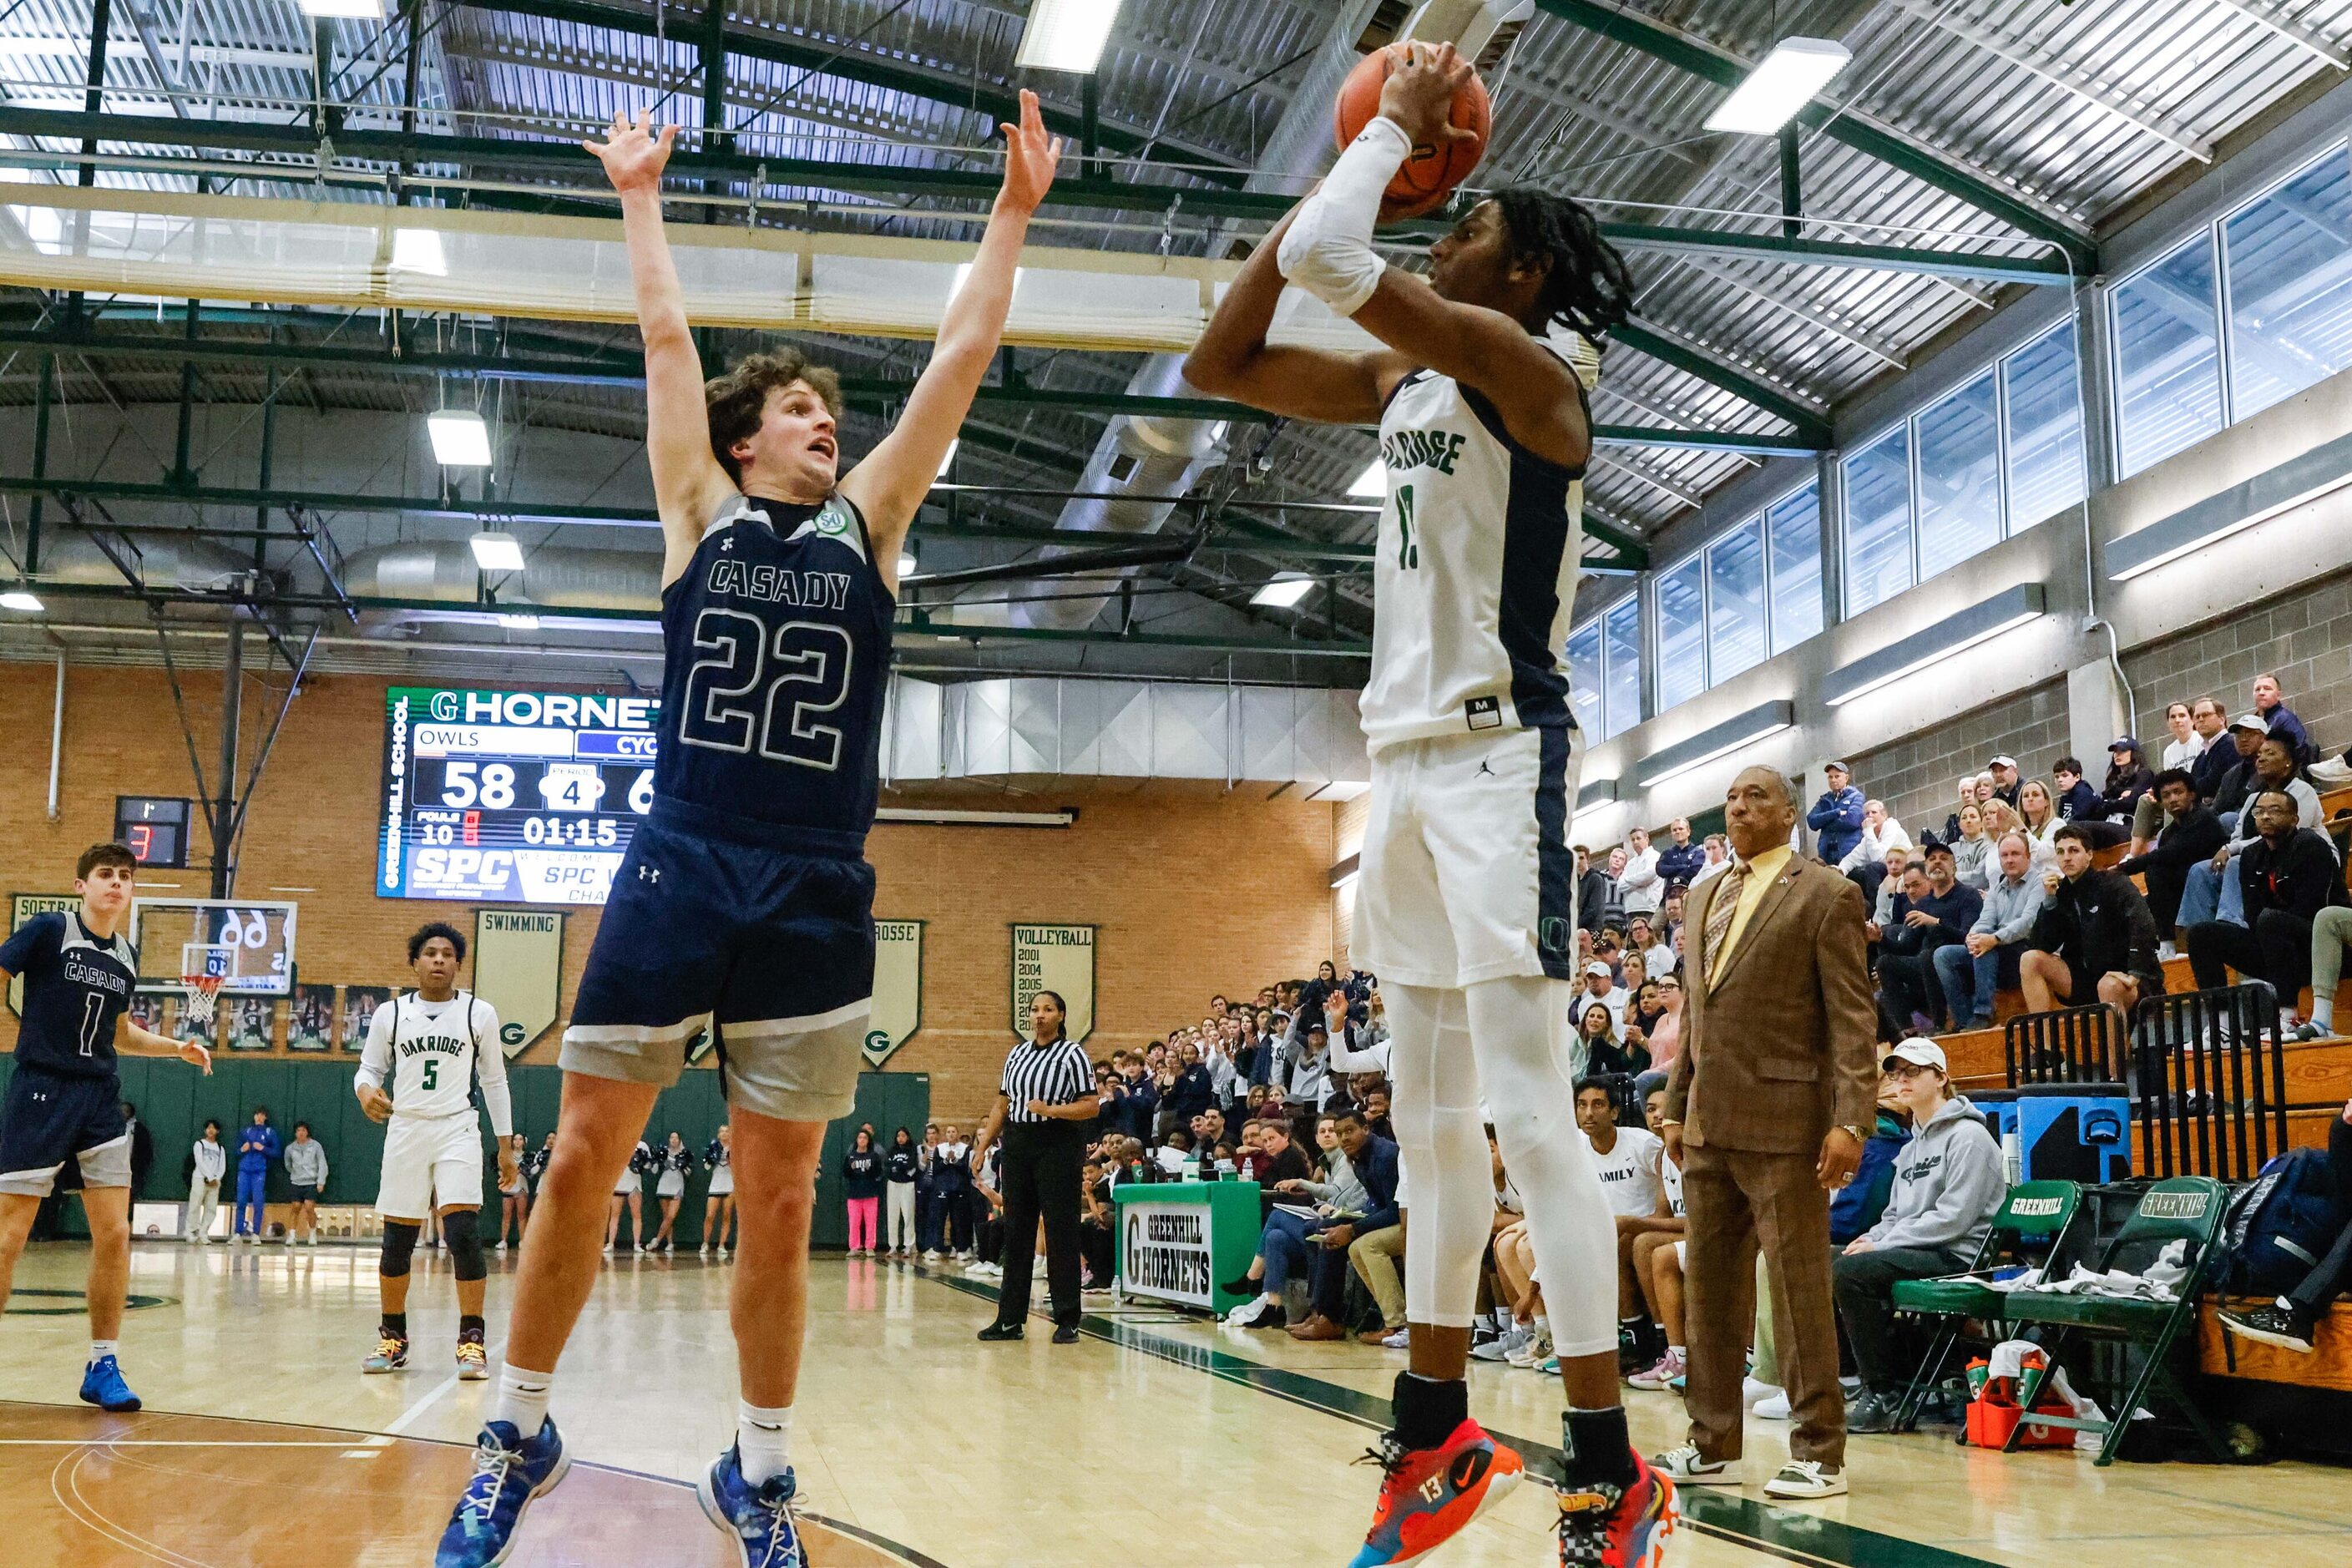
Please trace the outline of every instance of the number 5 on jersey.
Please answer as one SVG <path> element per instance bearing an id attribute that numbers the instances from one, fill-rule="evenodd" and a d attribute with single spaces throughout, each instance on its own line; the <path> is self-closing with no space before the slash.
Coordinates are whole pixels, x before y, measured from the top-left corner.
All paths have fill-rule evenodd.
<path id="1" fill-rule="evenodd" d="M 1401 570 L 1417 569 L 1419 565 L 1419 550 L 1414 536 L 1414 491 L 1411 483 L 1398 486 L 1395 492 L 1396 512 L 1399 532 L 1399 542 L 1396 565 Z"/>

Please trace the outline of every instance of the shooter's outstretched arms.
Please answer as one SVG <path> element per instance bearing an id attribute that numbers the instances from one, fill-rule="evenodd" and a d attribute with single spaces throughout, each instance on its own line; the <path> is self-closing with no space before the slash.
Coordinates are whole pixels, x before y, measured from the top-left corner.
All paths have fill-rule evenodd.
<path id="1" fill-rule="evenodd" d="M 664 235 L 660 181 L 678 128 L 672 124 L 655 130 L 649 110 L 633 122 L 617 114 L 604 142 L 582 143 L 601 161 L 621 203 L 646 362 L 648 462 L 667 546 L 663 584 L 683 573 L 712 516 L 738 492 L 710 448 L 702 366 L 689 327 L 678 278 Z"/>
<path id="2" fill-rule="evenodd" d="M 1034 92 L 1022 90 L 1020 124 L 1003 124 L 1007 148 L 1003 181 L 970 271 L 946 309 L 933 353 L 891 433 L 842 480 L 840 489 L 864 513 L 876 558 L 886 583 L 896 585 L 898 552 L 911 521 L 931 487 L 999 346 L 1013 292 L 1017 263 L 1031 217 L 1051 185 L 1064 144 L 1045 132 Z"/>

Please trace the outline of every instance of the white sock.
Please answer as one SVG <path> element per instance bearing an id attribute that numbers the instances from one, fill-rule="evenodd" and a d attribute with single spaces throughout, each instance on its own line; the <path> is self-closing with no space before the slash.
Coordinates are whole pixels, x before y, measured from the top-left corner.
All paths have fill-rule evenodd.
<path id="1" fill-rule="evenodd" d="M 2333 1010 L 2334 997 L 2315 997 L 2311 1022 L 2324 1032 L 2333 1033 Z"/>
<path id="2" fill-rule="evenodd" d="M 1533 1331 L 1538 1334 L 1547 1334 L 1550 1331 L 1548 1315 L 1544 1313 L 1536 1313 L 1532 1320 Z"/>
<path id="3" fill-rule="evenodd" d="M 510 1363 L 502 1364 L 491 1419 L 510 1423 L 526 1441 L 536 1436 L 547 1418 L 553 1373 L 524 1370 Z"/>
<path id="4" fill-rule="evenodd" d="M 118 1342 L 111 1340 L 93 1340 L 90 1343 L 90 1360 L 93 1363 L 107 1357 L 117 1355 Z"/>
<path id="5" fill-rule="evenodd" d="M 764 1408 L 739 1401 L 738 1454 L 740 1469 L 746 1482 L 755 1487 L 786 1468 L 789 1463 L 789 1441 L 793 1413 L 792 1407 Z"/>

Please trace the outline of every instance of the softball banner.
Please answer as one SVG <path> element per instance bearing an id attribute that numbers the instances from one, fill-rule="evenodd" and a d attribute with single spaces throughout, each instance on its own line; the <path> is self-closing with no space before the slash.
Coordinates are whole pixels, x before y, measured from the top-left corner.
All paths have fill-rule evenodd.
<path id="1" fill-rule="evenodd" d="M 1012 928 L 1012 1030 L 1017 1037 L 1028 1037 L 1030 1004 L 1041 989 L 1057 993 L 1066 1004 L 1066 1035 L 1071 1041 L 1083 1043 L 1092 1032 L 1095 999 L 1097 926 L 1089 925 L 1014 924 Z"/>
<path id="2" fill-rule="evenodd" d="M 876 946 L 873 1010 L 863 1048 L 867 1066 L 877 1068 L 919 1028 L 921 1020 L 921 958 L 924 921 L 878 920 L 875 922 Z"/>

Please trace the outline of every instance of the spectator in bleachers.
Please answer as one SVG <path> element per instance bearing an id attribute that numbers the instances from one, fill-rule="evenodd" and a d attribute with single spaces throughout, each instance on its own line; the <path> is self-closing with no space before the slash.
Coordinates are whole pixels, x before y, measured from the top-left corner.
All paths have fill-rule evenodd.
<path id="1" fill-rule="evenodd" d="M 1654 914 L 1662 901 L 1664 884 L 1660 869 L 1658 852 L 1652 847 L 1648 831 L 1637 826 L 1629 834 L 1624 868 L 1618 875 L 1625 913 L 1630 917 L 1635 914 Z"/>
<path id="2" fill-rule="evenodd" d="M 2142 876 L 2147 903 L 2160 936 L 2160 957 L 2175 956 L 2174 945 L 2183 892 L 2191 867 L 2207 862 L 2225 846 L 2229 836 L 2211 809 L 2198 800 L 2190 773 L 2173 767 L 2159 776 L 2156 795 L 2167 820 L 2147 851 L 2128 858 L 2113 868 L 2120 876 Z"/>
<path id="3" fill-rule="evenodd" d="M 1870 942 L 1876 943 L 1884 928 L 1895 922 L 1894 901 L 1900 892 L 1909 857 L 1907 851 L 1898 847 L 1889 852 L 1885 865 L 1886 874 L 1870 900 L 1870 919 L 1866 926 L 1866 936 Z"/>
<path id="4" fill-rule="evenodd" d="M 2352 909 L 2339 907 L 2322 910 L 2315 921 L 2312 942 L 2312 985 L 2314 1003 L 2311 1019 L 2296 1030 L 2294 1037 L 2302 1041 L 2328 1037 L 2334 1034 L 2334 1005 L 2342 976 L 2346 946 L 2352 945 Z M 2352 1193 L 2347 1193 L 2344 1211 L 2352 1218 Z"/>
<path id="5" fill-rule="evenodd" d="M 2240 741 L 2237 729 L 2215 698 L 2201 698 L 2192 704 L 2192 720 L 2200 736 L 2211 730 L 2208 745 L 2189 769 L 2200 799 L 2218 812 L 2226 809 L 2218 803 L 2230 773 L 2243 764 L 2251 763 L 2253 749 L 2266 731 L 2256 715 L 2245 716 L 2250 738 Z"/>
<path id="6" fill-rule="evenodd" d="M 1959 822 L 1960 812 L 1975 804 L 1975 774 L 1962 776 L 1958 782 L 1956 805 L 1948 814 L 1941 829 L 1923 832 L 1922 842 L 1953 842 L 1958 837 L 1960 830 Z"/>
<path id="7" fill-rule="evenodd" d="M 1583 1008 L 1596 1003 L 1606 1007 L 1611 1016 L 1612 1031 L 1621 1027 L 1628 996 L 1624 990 L 1616 984 L 1614 972 L 1607 962 L 1597 959 L 1584 969 L 1585 989 L 1573 999 L 1573 1005 L 1578 1010 L 1577 1016 L 1580 1022 Z"/>
<path id="8" fill-rule="evenodd" d="M 1986 834 L 1997 846 L 2001 838 L 2013 833 L 2024 838 L 2028 845 L 2030 858 L 2037 863 L 2053 862 L 2051 850 L 2045 842 L 2036 840 L 2026 832 L 2021 819 L 2011 804 L 1995 795 L 1983 802 L 1979 808 Z"/>
<path id="9" fill-rule="evenodd" d="M 1636 1078 L 1636 1092 L 1645 1099 L 1655 1088 L 1662 1087 L 1675 1057 L 1679 1055 L 1684 989 L 1679 975 L 1668 973 L 1654 983 L 1660 1010 L 1655 1022 L 1644 1027 L 1642 1044 L 1650 1055 L 1650 1067 Z"/>
<path id="10" fill-rule="evenodd" d="M 1938 844 L 1926 849 L 1923 867 L 1907 870 L 1899 927 L 1883 938 L 1880 965 L 1882 1013 L 1897 1037 L 1915 1028 L 1934 1033 L 1941 1023 L 1945 1001 L 1935 960 L 1940 949 L 1962 946 L 1983 910 L 1983 895 L 1957 882 L 1951 847 Z"/>
<path id="11" fill-rule="evenodd" d="M 1646 916 L 1634 916 L 1629 921 L 1628 951 L 1642 955 L 1645 977 L 1654 978 L 1669 972 L 1675 967 L 1676 960 L 1672 946 L 1657 934 L 1664 920 L 1662 914 L 1655 922 Z"/>
<path id="12" fill-rule="evenodd" d="M 2003 752 L 1990 759 L 1985 771 L 1992 777 L 1995 796 L 2013 807 L 2018 805 L 2021 783 L 2016 760 Z"/>
<path id="13" fill-rule="evenodd" d="M 2258 837 L 2238 855 L 2237 873 L 2242 890 L 2243 925 L 2215 920 L 2189 927 L 2187 947 L 2199 987 L 2210 989 L 2228 984 L 2228 970 L 2236 970 L 2243 979 L 2267 981 L 2275 992 L 2284 1031 L 2294 1031 L 2299 994 L 2311 977 L 2314 928 L 2320 910 L 2348 904 L 2342 868 L 2326 834 L 2297 826 L 2297 802 L 2284 791 L 2267 790 L 2256 795 L 2247 806 Z"/>
<path id="14" fill-rule="evenodd" d="M 2148 765 L 2143 746 L 2136 737 L 2123 736 L 2109 744 L 2110 763 L 2102 792 L 2105 821 L 2118 827 L 2118 842 L 2134 820 L 2140 802 L 2154 792 L 2156 773 Z"/>
<path id="15" fill-rule="evenodd" d="M 1632 1241 L 1664 1212 L 1664 1141 L 1645 1127 L 1619 1127 L 1613 1086 L 1590 1076 L 1578 1082 L 1575 1102 L 1577 1121 L 1588 1138 L 1604 1195 L 1615 1218 L 1618 1245 L 1621 1373 L 1633 1373 L 1652 1365 L 1664 1352 L 1664 1343 L 1653 1343 L 1638 1278 L 1632 1272 Z"/>
<path id="16" fill-rule="evenodd" d="M 1895 1282 L 1954 1273 L 1969 1267 L 2008 1190 L 2001 1151 L 1971 1102 L 1951 1090 L 1946 1053 L 1931 1040 L 1913 1039 L 1895 1047 L 1882 1065 L 1898 1082 L 1897 1096 L 1911 1115 L 1915 1135 L 1898 1157 L 1887 1208 L 1875 1225 L 1846 1246 L 1834 1263 L 1835 1294 L 1863 1386 L 1846 1414 L 1849 1433 L 1891 1431 L 1906 1370 L 1897 1360 L 1892 1291 Z"/>
<path id="17" fill-rule="evenodd" d="M 1676 817 L 1669 825 L 1670 845 L 1659 852 L 1658 869 L 1668 888 L 1686 888 L 1706 862 L 1704 848 L 1692 838 L 1691 825 L 1686 817 Z"/>
<path id="18" fill-rule="evenodd" d="M 2092 847 L 2080 829 L 2066 824 L 2053 835 L 2057 864 L 2042 869 L 2042 900 L 2021 969 L 2021 983 L 2030 1012 L 2104 1002 L 2122 1015 L 2125 1022 L 2141 996 L 2162 994 L 2164 983 L 2154 921 L 2139 890 L 2126 877 L 2092 868 Z"/>
<path id="19" fill-rule="evenodd" d="M 1939 945 L 1933 957 L 1935 972 L 1948 1005 L 1956 1028 L 1979 1029 L 1993 1026 L 1996 992 L 2019 985 L 2021 961 L 2041 908 L 2042 893 L 2032 879 L 2031 849 L 2022 833 L 2005 834 L 1997 847 L 1997 874 L 1983 897 L 1978 915 L 1960 943 Z"/>
<path id="20" fill-rule="evenodd" d="M 1615 1074 L 1630 1078 L 1648 1069 L 1652 1059 L 1646 1048 L 1624 1044 L 1619 1026 L 1603 1005 L 1595 1001 L 1583 1008 L 1570 1064 L 1572 1076 L 1580 1079 Z"/>
<path id="21" fill-rule="evenodd" d="M 2192 792 L 2195 788 L 2194 767 L 2205 756 L 2210 740 L 2221 736 L 2226 721 L 2217 703 L 2203 722 L 2210 726 L 2210 737 L 2201 729 L 2196 706 L 2177 700 L 2168 707 L 2167 722 L 2170 737 L 2163 749 L 2157 778 L 2160 782 L 2163 773 L 2178 769 L 2189 775 Z M 2132 818 L 2131 855 L 2137 857 L 2147 852 L 2168 816 L 2158 789 L 2153 786 L 2137 801 Z"/>
<path id="22" fill-rule="evenodd" d="M 1843 762 L 1831 762 L 1822 769 L 1826 787 L 1806 817 L 1806 826 L 1814 832 L 1816 856 L 1826 864 L 1838 868 L 1862 837 L 1867 805 L 1860 790 L 1852 785 L 1850 771 Z"/>
<path id="23" fill-rule="evenodd" d="M 1593 862 L 1590 847 L 1578 844 L 1575 847 L 1577 887 L 1577 922 L 1580 930 L 1596 935 L 1602 929 L 1609 899 L 1606 873 Z"/>
<path id="24" fill-rule="evenodd" d="M 1864 828 L 1859 837 L 1837 865 L 1862 890 L 1866 900 L 1874 899 L 1884 881 L 1895 876 L 1898 868 L 1888 863 L 1889 853 L 1899 848 L 1908 854 L 1915 847 L 1902 825 L 1890 815 L 1883 801 L 1865 801 Z"/>
<path id="25" fill-rule="evenodd" d="M 1723 836 L 1718 834 L 1709 834 L 1703 842 L 1705 862 L 1692 880 L 1694 886 L 1727 868 L 1730 858 L 1727 843 Z"/>
<path id="26" fill-rule="evenodd" d="M 2071 755 L 2062 757 L 2053 764 L 2052 792 L 2060 820 L 2088 823 L 2105 820 L 2105 804 L 2100 793 L 2083 777 L 2083 766 L 2078 759 Z"/>
<path id="27" fill-rule="evenodd" d="M 1401 1327 L 1404 1321 L 1403 1291 L 1390 1256 L 1376 1257 L 1362 1244 L 1378 1233 L 1395 1229 L 1402 1220 L 1396 1200 L 1399 1163 L 1396 1144 L 1371 1133 L 1360 1114 L 1349 1110 L 1335 1117 L 1335 1129 L 1340 1147 L 1367 1194 L 1370 1205 L 1359 1218 L 1326 1226 L 1317 1233 L 1316 1241 L 1334 1261 L 1354 1264 L 1381 1304 L 1384 1319 Z M 1344 1339 L 1344 1276 L 1335 1266 L 1329 1269 L 1330 1285 L 1318 1289 L 1311 1316 L 1290 1331 L 1294 1338 L 1310 1342 Z"/>
<path id="28" fill-rule="evenodd" d="M 2300 719 L 2284 703 L 2281 683 L 2274 673 L 2257 674 L 2252 687 L 2254 713 L 2263 720 L 2269 733 L 2283 734 L 2290 741 L 2297 768 L 2306 767 L 2318 760 L 2319 752 Z"/>
<path id="29" fill-rule="evenodd" d="M 1604 860 L 1605 878 L 1603 888 L 1603 926 L 1622 931 L 1625 922 L 1624 889 L 1622 880 L 1628 859 L 1626 849 L 1621 845 L 1612 849 Z"/>
<path id="30" fill-rule="evenodd" d="M 1955 836 L 1945 841 L 1954 856 L 1956 880 L 1982 893 L 1989 887 L 1997 868 L 1993 842 L 1986 836 L 1981 810 L 1972 800 L 1954 815 Z"/>
<path id="31" fill-rule="evenodd" d="M 2208 862 L 2189 868 L 2178 919 L 2184 928 L 2217 920 L 2243 925 L 2242 882 L 2231 873 L 2231 866 L 2255 839 L 2255 826 L 2250 807 L 2252 795 L 2267 790 L 2287 793 L 2296 802 L 2299 826 L 2325 835 L 2325 813 L 2315 787 L 2299 776 L 2291 739 L 2284 735 L 2265 735 L 2254 750 L 2245 805 L 2239 808 L 2228 842 Z"/>
<path id="32" fill-rule="evenodd" d="M 2312 1353 L 2316 1325 L 2352 1279 L 2352 1223 L 2345 1223 L 2331 1248 L 2292 1291 L 2263 1308 L 2223 1310 L 2220 1314 L 2223 1327 L 2233 1334 L 2304 1354 Z M 2338 1219 L 2352 1219 L 2352 1100 L 2347 1100 L 2342 1113 L 2328 1126 L 2327 1160 L 2334 1181 Z"/>

